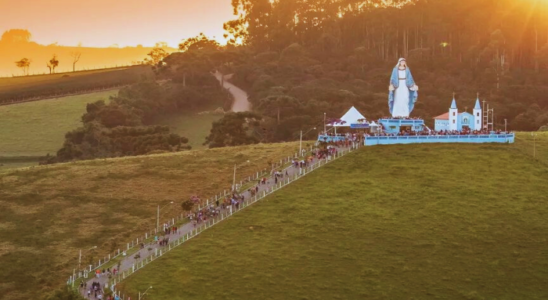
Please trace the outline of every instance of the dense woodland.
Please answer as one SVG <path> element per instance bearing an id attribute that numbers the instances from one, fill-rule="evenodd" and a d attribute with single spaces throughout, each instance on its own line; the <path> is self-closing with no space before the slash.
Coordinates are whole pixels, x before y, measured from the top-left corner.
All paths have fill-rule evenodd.
<path id="1" fill-rule="evenodd" d="M 405 57 L 420 88 L 419 101 L 412 115 L 425 118 L 431 125 L 432 117 L 445 113 L 455 91 L 460 110 L 472 109 L 477 93 L 495 109 L 496 123 L 501 127 L 506 118 L 512 130 L 535 130 L 548 123 L 548 2 L 536 0 L 420 0 L 414 1 L 300 0 L 233 0 L 233 6 L 239 18 L 224 25 L 233 43 L 243 42 L 248 58 L 232 66 L 236 83 L 248 89 L 256 112 L 264 114 L 269 129 L 266 138 L 273 141 L 295 138 L 298 130 L 321 124 L 324 111 L 331 118 L 338 118 L 353 104 L 367 117 L 372 119 L 387 115 L 387 89 L 390 72 L 399 57 Z"/>

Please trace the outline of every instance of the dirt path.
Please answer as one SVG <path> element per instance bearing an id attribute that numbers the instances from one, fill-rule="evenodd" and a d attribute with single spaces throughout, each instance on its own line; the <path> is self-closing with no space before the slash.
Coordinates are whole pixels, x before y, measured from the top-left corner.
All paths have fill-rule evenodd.
<path id="1" fill-rule="evenodd" d="M 237 112 L 242 112 L 250 110 L 251 106 L 248 100 L 248 96 L 246 92 L 227 81 L 227 79 L 230 79 L 232 75 L 222 75 L 219 71 L 215 71 L 214 75 L 219 82 L 223 84 L 223 87 L 229 91 L 234 97 L 234 102 L 232 106 L 232 111 Z M 223 81 L 223 76 L 225 77 Z"/>

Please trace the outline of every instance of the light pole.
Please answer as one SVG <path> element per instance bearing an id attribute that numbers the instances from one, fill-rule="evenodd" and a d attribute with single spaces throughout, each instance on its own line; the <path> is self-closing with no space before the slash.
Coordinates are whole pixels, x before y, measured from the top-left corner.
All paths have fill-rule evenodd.
<path id="1" fill-rule="evenodd" d="M 81 267 L 82 251 L 81 249 L 79 252 L 79 260 L 78 265 L 78 269 L 79 271 Z M 74 287 L 75 278 L 76 274 L 76 269 L 73 269 L 73 276 L 72 283 L 72 287 Z M 97 246 L 94 246 L 86 250 L 84 251 L 87 252 L 89 251 L 97 248 Z"/>
<path id="2" fill-rule="evenodd" d="M 507 133 L 507 119 L 504 119 L 505 123 L 505 133 Z"/>
<path id="3" fill-rule="evenodd" d="M 160 231 L 159 230 L 159 223 L 160 211 L 161 209 L 159 204 L 157 207 L 157 217 L 156 232 Z M 165 206 L 162 207 L 162 209 L 169 205 L 174 203 L 172 200 L 170 203 L 165 205 Z"/>
<path id="4" fill-rule="evenodd" d="M 142 295 L 144 297 L 145 295 L 148 291 L 148 290 L 152 289 L 152 286 L 150 286 L 150 287 L 146 289 L 144 293 L 142 294 L 139 292 L 139 296 L 138 300 L 141 300 Z"/>
<path id="5" fill-rule="evenodd" d="M 533 138 L 534 149 L 533 154 L 534 159 L 536 159 L 536 133 L 531 133 L 531 134 Z"/>
<path id="6" fill-rule="evenodd" d="M 324 123 L 323 121 L 324 125 L 324 135 L 327 135 L 326 130 L 326 114 L 324 111 Z"/>
<path id="7" fill-rule="evenodd" d="M 232 191 L 235 191 L 236 189 L 236 170 L 238 167 L 235 163 L 234 167 L 233 178 Z M 248 163 L 251 161 L 247 160 L 246 163 Z M 245 163 L 241 165 L 240 166 L 240 167 L 244 165 Z"/>
<path id="8" fill-rule="evenodd" d="M 300 133 L 300 137 L 299 152 L 299 156 L 302 156 L 302 142 L 303 132 L 301 129 Z M 313 130 L 316 130 L 316 127 L 313 128 L 307 131 L 304 135 L 305 135 L 309 132 Z"/>
<path id="9" fill-rule="evenodd" d="M 82 268 L 81 267 L 82 254 L 82 250 L 80 248 L 79 254 L 79 258 L 78 269 Z M 86 250 L 84 251 L 87 252 L 89 251 L 97 248 L 97 246 L 94 246 Z"/>

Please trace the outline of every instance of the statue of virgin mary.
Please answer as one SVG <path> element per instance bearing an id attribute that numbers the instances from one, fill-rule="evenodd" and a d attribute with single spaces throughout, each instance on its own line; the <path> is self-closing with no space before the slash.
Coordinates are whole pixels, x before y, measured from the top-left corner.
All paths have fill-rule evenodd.
<path id="1" fill-rule="evenodd" d="M 411 73 L 404 58 L 400 58 L 397 65 L 394 68 L 390 79 L 389 94 L 389 99 L 388 103 L 390 112 L 393 118 L 403 117 L 406 118 L 410 115 L 418 98 L 418 87 L 415 83 Z"/>

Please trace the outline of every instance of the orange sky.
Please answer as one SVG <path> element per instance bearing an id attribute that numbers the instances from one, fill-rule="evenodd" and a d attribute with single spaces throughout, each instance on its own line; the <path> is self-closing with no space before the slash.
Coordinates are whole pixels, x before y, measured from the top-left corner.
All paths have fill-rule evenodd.
<path id="1" fill-rule="evenodd" d="M 171 46 L 176 47 L 181 39 L 197 35 L 202 32 L 209 36 L 216 36 L 218 40 L 222 38 L 223 33 L 222 24 L 228 20 L 233 18 L 232 13 L 231 0 L 0 0 L 0 34 L 6 30 L 13 28 L 28 29 L 33 35 L 32 40 L 41 44 L 49 44 L 57 42 L 61 45 L 70 45 L 74 46 L 81 42 L 83 46 L 94 47 L 104 47 L 116 44 L 122 46 L 132 46 L 140 44 L 144 46 L 152 46 L 157 42 L 162 41 L 166 42 Z"/>

